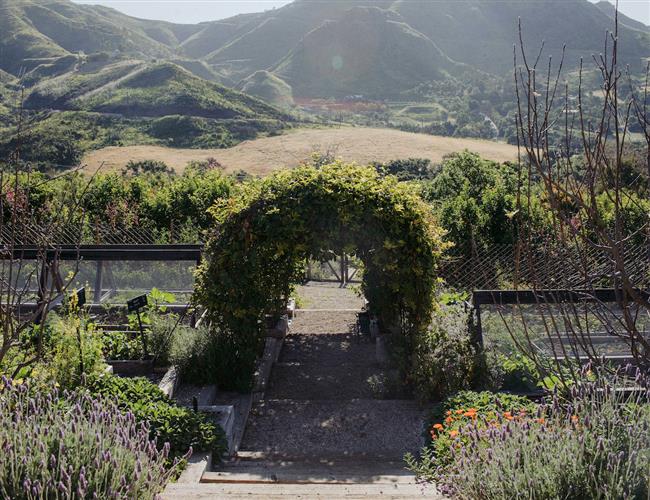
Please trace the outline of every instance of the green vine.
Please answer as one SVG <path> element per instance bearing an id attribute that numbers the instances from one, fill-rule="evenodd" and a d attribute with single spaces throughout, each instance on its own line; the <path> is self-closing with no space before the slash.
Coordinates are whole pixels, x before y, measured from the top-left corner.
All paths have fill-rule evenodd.
<path id="1" fill-rule="evenodd" d="M 263 342 L 264 315 L 280 313 L 285 306 L 293 285 L 302 279 L 306 258 L 326 260 L 343 251 L 357 256 L 364 264 L 362 290 L 369 302 L 371 310 L 385 326 L 400 324 L 407 348 L 404 355 L 410 356 L 420 333 L 426 329 L 431 317 L 436 276 L 436 262 L 443 248 L 439 226 L 435 222 L 429 208 L 419 197 L 415 188 L 391 176 L 381 177 L 375 169 L 337 162 L 317 168 L 308 166 L 280 172 L 268 178 L 237 186 L 229 198 L 220 201 L 210 210 L 218 223 L 206 246 L 205 259 L 197 274 L 196 299 L 207 308 L 212 327 L 209 358 L 220 360 L 210 371 L 221 387 L 246 389 L 250 386 L 254 363 Z"/>

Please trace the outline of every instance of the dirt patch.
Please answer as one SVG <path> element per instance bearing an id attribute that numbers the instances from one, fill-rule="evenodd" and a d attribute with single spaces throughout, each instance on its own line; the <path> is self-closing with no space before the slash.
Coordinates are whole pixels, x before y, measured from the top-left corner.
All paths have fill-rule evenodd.
<path id="1" fill-rule="evenodd" d="M 328 152 L 343 160 L 366 164 L 375 161 L 386 161 L 413 157 L 430 159 L 433 163 L 439 163 L 445 155 L 467 149 L 477 153 L 485 158 L 497 161 L 512 160 L 516 158 L 516 147 L 507 144 L 485 140 L 454 138 L 404 132 L 396 130 L 359 127 L 344 127 L 335 129 L 300 129 L 278 136 L 246 141 L 230 149 L 178 149 L 154 146 L 109 147 L 87 153 L 82 160 L 89 170 L 94 173 L 103 163 L 103 170 L 121 169 L 127 162 L 150 159 L 163 161 L 180 173 L 189 161 L 214 158 L 222 164 L 228 172 L 243 170 L 255 175 L 267 175 L 275 170 L 295 167 L 308 158 L 314 152 Z"/>

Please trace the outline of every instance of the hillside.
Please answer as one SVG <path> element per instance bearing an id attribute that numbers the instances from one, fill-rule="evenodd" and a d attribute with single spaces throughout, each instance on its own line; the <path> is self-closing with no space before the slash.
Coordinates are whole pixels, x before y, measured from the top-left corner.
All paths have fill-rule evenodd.
<path id="1" fill-rule="evenodd" d="M 22 158 L 44 166 L 51 164 L 63 166 L 76 164 L 86 150 L 118 145 L 146 144 L 193 148 L 215 148 L 228 147 L 259 135 L 276 133 L 286 127 L 292 118 L 288 115 L 254 97 L 200 78 L 170 62 L 151 62 L 133 59 L 114 61 L 78 65 L 72 70 L 52 78 L 44 79 L 29 89 L 23 106 L 31 115 L 28 134 L 22 141 Z M 0 135 L 0 157 L 13 151 L 17 144 L 14 132 L 9 128 Z M 10 124 L 3 101 L 9 93 L 0 81 L 0 126 Z M 7 76 L 9 86 L 14 78 Z"/>
<path id="2" fill-rule="evenodd" d="M 0 68 L 17 75 L 21 68 L 32 70 L 39 67 L 41 76 L 58 75 L 71 64 L 70 58 L 60 63 L 60 58 L 103 52 L 119 59 L 140 59 L 161 58 L 176 61 L 200 77 L 234 86 L 258 71 L 273 71 L 291 86 L 296 97 L 339 96 L 343 94 L 368 94 L 385 97 L 407 91 L 425 81 L 446 79 L 461 63 L 465 75 L 470 70 L 502 76 L 508 73 L 512 64 L 512 47 L 517 39 L 517 22 L 521 17 L 526 45 L 534 52 L 545 39 L 547 54 L 559 55 L 563 43 L 567 44 L 566 68 L 576 67 L 581 56 L 586 59 L 602 51 L 605 31 L 612 28 L 611 8 L 585 0 L 487 1 L 477 0 L 360 0 L 353 2 L 322 0 L 297 0 L 283 7 L 261 13 L 241 15 L 228 19 L 191 25 L 136 19 L 105 7 L 74 4 L 67 0 L 0 0 L 4 15 L 0 19 Z M 643 58 L 650 57 L 650 34 L 644 25 L 621 16 L 619 60 L 639 69 Z"/>
<path id="3" fill-rule="evenodd" d="M 260 119 L 284 119 L 288 117 L 274 108 L 254 98 L 237 91 L 195 76 L 179 66 L 169 62 L 151 63 L 134 59 L 104 66 L 93 71 L 78 70 L 44 81 L 33 88 L 26 101 L 26 107 L 34 109 L 82 110 L 116 114 L 124 116 L 157 117 L 168 115 L 184 115 L 217 119 L 253 118 Z"/>
<path id="4" fill-rule="evenodd" d="M 326 93 L 335 96 L 357 83 L 369 90 L 389 88 L 393 94 L 397 85 L 404 92 L 403 82 L 412 83 L 408 78 L 401 78 L 410 59 L 418 61 L 419 71 L 406 73 L 417 78 L 430 76 L 421 65 L 438 63 L 440 51 L 449 60 L 498 76 L 508 74 L 512 65 L 512 46 L 518 40 L 517 27 L 520 18 L 524 29 L 524 40 L 530 51 L 535 51 L 545 42 L 545 54 L 559 57 L 564 42 L 567 46 L 565 67 L 576 68 L 581 57 L 587 60 L 602 51 L 606 31 L 613 29 L 612 14 L 586 0 L 538 0 L 534 1 L 508 0 L 493 2 L 477 0 L 360 0 L 353 3 L 322 0 L 297 0 L 287 6 L 260 14 L 233 20 L 233 36 L 205 56 L 208 62 L 232 80 L 242 79 L 256 71 L 274 68 L 294 89 L 294 95 L 313 97 Z M 642 67 L 642 59 L 650 56 L 650 35 L 623 16 L 619 30 L 620 48 L 619 59 L 637 69 Z M 349 82 L 340 84 L 331 71 L 333 58 L 352 61 L 373 61 L 382 67 L 351 78 Z M 382 53 L 377 45 L 367 41 L 357 47 L 362 33 L 366 35 L 375 28 L 391 36 L 392 49 Z M 375 9 L 382 10 L 385 23 L 402 23 L 404 30 L 386 29 L 369 12 Z M 424 56 L 424 43 L 414 43 L 413 37 L 427 41 L 429 54 Z M 311 79 L 323 75 L 328 83 L 336 79 L 337 86 Z M 313 68 L 312 55 L 325 64 L 320 68 Z M 445 74 L 436 67 L 429 71 L 436 76 Z M 356 70 L 354 64 L 348 64 L 347 70 Z"/>
<path id="5" fill-rule="evenodd" d="M 306 35 L 300 44 L 273 70 L 292 86 L 296 95 L 326 97 L 330 96 L 343 97 L 347 95 L 360 94 L 375 97 L 397 96 L 402 91 L 428 81 L 445 79 L 450 73 L 458 73 L 461 69 L 459 65 L 448 59 L 429 38 L 407 24 L 402 17 L 392 11 L 371 7 L 356 7 L 349 10 L 344 18 L 336 21 L 328 21 Z"/>
<path id="6" fill-rule="evenodd" d="M 268 71 L 258 71 L 253 74 L 238 84 L 238 89 L 245 93 L 259 98 L 280 108 L 291 108 L 294 104 L 292 88 L 284 81 Z"/>
<path id="7" fill-rule="evenodd" d="M 158 57 L 171 56 L 174 37 L 161 35 L 167 25 L 170 34 L 174 25 L 167 23 L 143 22 L 121 14 L 114 10 L 96 6 L 80 5 L 67 1 L 33 0 L 2 0 L 0 4 L 3 14 L 0 18 L 0 68 L 15 74 L 22 69 L 31 70 L 40 64 L 49 62 L 54 58 L 80 52 L 90 53 L 102 51 L 113 51 Z M 178 32 L 182 32 L 181 27 L 177 27 Z"/>
<path id="8" fill-rule="evenodd" d="M 564 44 L 567 46 L 565 64 L 568 68 L 578 67 L 580 56 L 589 61 L 592 55 L 602 53 L 606 32 L 613 29 L 612 19 L 595 5 L 585 0 L 564 0 L 560 2 L 549 0 L 526 1 L 516 0 L 505 0 L 497 2 L 486 2 L 479 0 L 440 1 L 432 2 L 425 0 L 397 0 L 392 6 L 411 26 L 428 36 L 451 58 L 490 73 L 499 75 L 511 70 L 513 45 L 518 41 L 517 27 L 519 18 L 523 27 L 524 41 L 529 52 L 536 54 L 543 40 L 545 44 L 545 56 L 552 55 L 558 60 Z M 650 56 L 650 36 L 621 24 L 619 28 L 620 50 L 620 59 L 638 69 L 642 58 Z"/>
<path id="9" fill-rule="evenodd" d="M 638 30 L 650 33 L 650 26 L 646 25 L 641 22 L 631 18 L 619 12 L 618 15 L 618 19 L 619 23 L 629 28 Z M 595 5 L 613 20 L 615 17 L 615 6 L 610 2 L 606 0 L 602 0 Z"/>
<path id="10" fill-rule="evenodd" d="M 14 77 L 5 72 L 0 69 L 0 129 L 5 123 L 9 123 L 11 115 L 11 109 L 15 103 L 15 87 L 16 81 Z"/>

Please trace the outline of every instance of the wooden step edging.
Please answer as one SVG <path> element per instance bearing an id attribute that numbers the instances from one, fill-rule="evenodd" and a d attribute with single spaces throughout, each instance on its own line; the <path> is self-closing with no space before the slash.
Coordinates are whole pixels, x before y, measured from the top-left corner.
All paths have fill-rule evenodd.
<path id="1" fill-rule="evenodd" d="M 254 374 L 253 395 L 253 401 L 260 401 L 264 396 L 270 377 L 272 368 L 279 358 L 284 341 L 289 329 L 289 322 L 288 315 L 284 315 L 279 319 L 274 328 L 268 329 L 266 335 L 264 351 Z"/>

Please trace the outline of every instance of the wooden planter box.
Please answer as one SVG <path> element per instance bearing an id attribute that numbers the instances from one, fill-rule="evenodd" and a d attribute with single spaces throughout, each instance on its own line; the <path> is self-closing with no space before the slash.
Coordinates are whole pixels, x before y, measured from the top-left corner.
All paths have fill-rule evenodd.
<path id="1" fill-rule="evenodd" d="M 148 360 L 106 360 L 107 364 L 113 368 L 113 373 L 117 375 L 130 376 L 132 377 L 137 376 L 144 376 L 152 374 L 154 371 L 154 362 L 153 358 Z"/>

